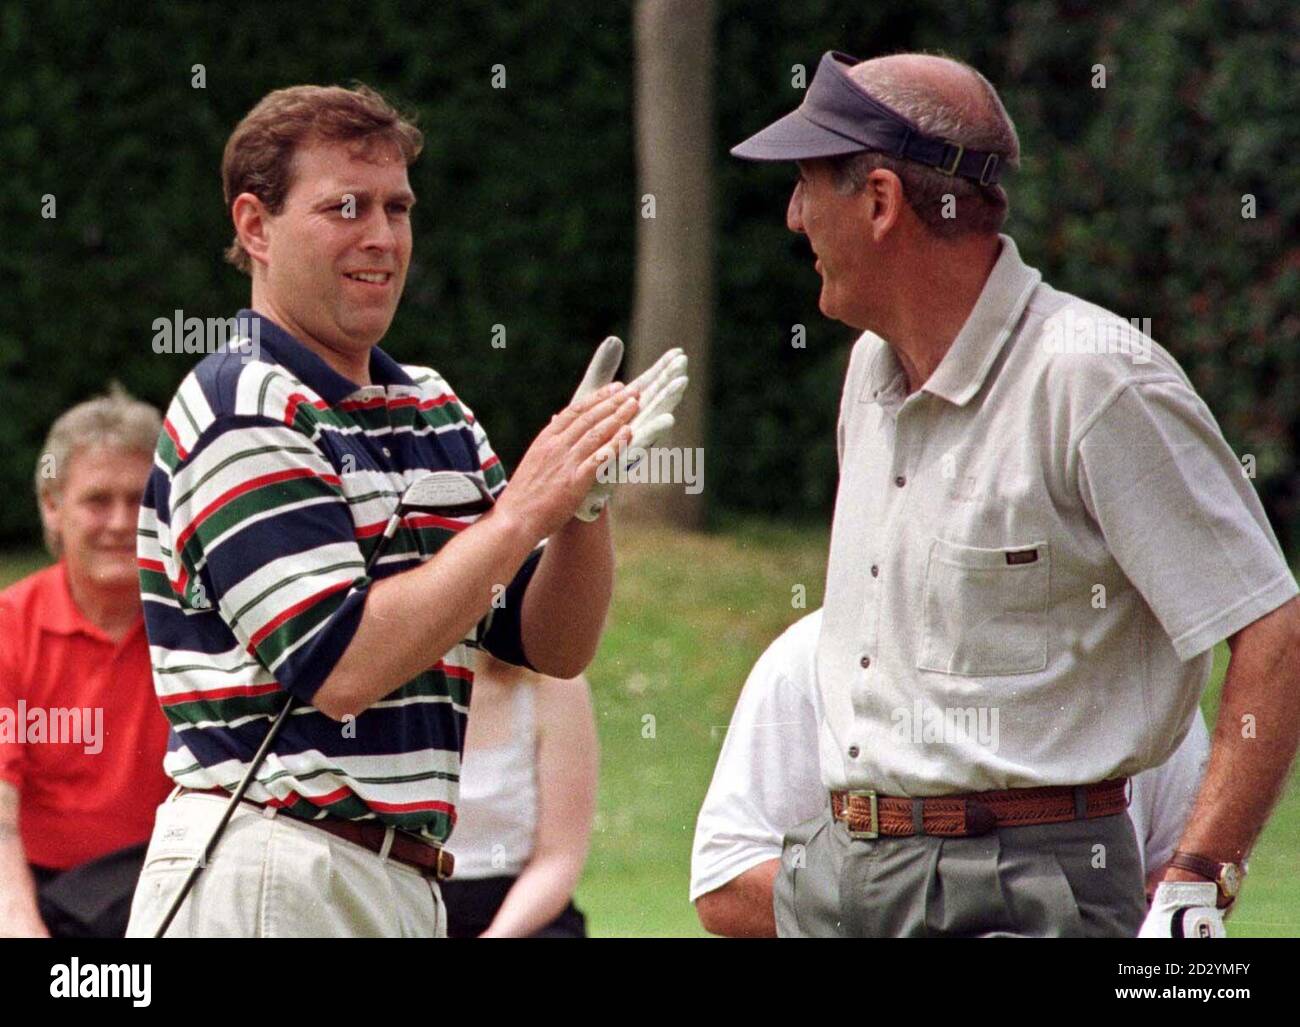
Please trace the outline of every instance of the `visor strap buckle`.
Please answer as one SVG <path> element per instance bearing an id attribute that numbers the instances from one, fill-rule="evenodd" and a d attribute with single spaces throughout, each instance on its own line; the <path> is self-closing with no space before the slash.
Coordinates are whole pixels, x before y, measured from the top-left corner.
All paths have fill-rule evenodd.
<path id="1" fill-rule="evenodd" d="M 937 166 L 938 170 L 943 174 L 950 176 L 955 176 L 964 152 L 964 145 L 944 142 L 945 151 Z M 953 154 L 949 160 L 949 153 Z"/>

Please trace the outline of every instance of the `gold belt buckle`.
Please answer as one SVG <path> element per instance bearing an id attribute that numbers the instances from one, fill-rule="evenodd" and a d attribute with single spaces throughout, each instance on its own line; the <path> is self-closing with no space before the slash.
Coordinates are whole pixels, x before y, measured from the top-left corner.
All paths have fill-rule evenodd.
<path id="1" fill-rule="evenodd" d="M 856 839 L 873 840 L 879 838 L 879 818 L 877 794 L 874 790 L 864 789 L 862 790 L 847 790 L 845 801 L 845 825 L 851 838 Z M 850 800 L 854 797 L 864 797 L 868 799 L 870 812 L 870 827 L 866 830 L 854 830 L 849 824 L 851 809 Z"/>

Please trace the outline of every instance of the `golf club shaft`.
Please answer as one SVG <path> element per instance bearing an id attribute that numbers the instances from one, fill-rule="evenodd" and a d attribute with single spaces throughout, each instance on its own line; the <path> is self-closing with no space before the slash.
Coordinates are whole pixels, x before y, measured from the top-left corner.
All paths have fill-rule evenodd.
<path id="1" fill-rule="evenodd" d="M 155 938 L 163 937 L 195 883 L 199 874 L 206 866 L 230 819 L 285 723 L 296 701 L 291 694 L 271 726 L 255 754 L 243 778 L 238 785 L 196 864 L 192 867 L 155 934 Z M 403 513 L 401 505 L 389 520 L 382 535 L 365 563 L 365 573 L 369 573 L 394 535 Z"/>
<path id="2" fill-rule="evenodd" d="M 198 862 L 192 867 L 178 894 L 153 937 L 160 938 L 164 935 L 192 887 L 198 875 L 207 864 L 226 826 L 287 719 L 295 701 L 291 696 L 279 713 L 261 744 L 243 778 L 238 785 L 205 847 Z"/>

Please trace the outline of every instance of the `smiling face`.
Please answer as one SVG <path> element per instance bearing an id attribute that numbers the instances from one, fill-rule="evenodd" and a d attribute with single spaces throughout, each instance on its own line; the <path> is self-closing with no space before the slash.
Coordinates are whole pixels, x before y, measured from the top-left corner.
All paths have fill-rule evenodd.
<path id="1" fill-rule="evenodd" d="M 871 246 L 870 203 L 862 192 L 845 195 L 836 190 L 829 162 L 822 160 L 798 161 L 799 177 L 788 206 L 787 225 L 791 231 L 806 235 L 816 257 L 814 266 L 823 279 L 819 307 L 825 315 L 857 328 L 867 328 L 866 312 L 871 280 Z"/>
<path id="2" fill-rule="evenodd" d="M 369 149 L 349 142 L 318 142 L 301 145 L 294 157 L 292 182 L 280 214 L 269 215 L 254 196 L 245 193 L 234 204 L 236 222 L 249 230 L 249 238 L 241 237 L 254 262 L 253 305 L 320 354 L 331 366 L 355 380 L 368 367 L 369 350 L 384 337 L 394 316 L 404 285 L 412 249 L 411 209 L 415 201 L 403 160 L 395 147 L 380 144 Z"/>
<path id="3" fill-rule="evenodd" d="M 94 445 L 74 451 L 62 470 L 58 488 L 42 496 L 41 511 L 47 527 L 58 539 L 75 593 L 130 594 L 138 606 L 139 592 L 136 558 L 137 521 L 142 497 L 152 463 L 151 455 L 108 445 Z"/>

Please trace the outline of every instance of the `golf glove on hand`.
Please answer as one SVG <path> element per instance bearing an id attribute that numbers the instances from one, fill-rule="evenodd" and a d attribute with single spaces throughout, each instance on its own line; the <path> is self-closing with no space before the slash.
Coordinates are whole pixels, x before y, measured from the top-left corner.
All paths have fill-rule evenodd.
<path id="1" fill-rule="evenodd" d="M 1216 907 L 1220 891 L 1214 882 L 1165 881 L 1158 884 L 1149 912 L 1138 934 L 1138 938 L 1226 938 L 1222 912 Z"/>
<path id="2" fill-rule="evenodd" d="M 686 375 L 687 358 L 679 347 L 664 353 L 653 365 L 629 385 L 639 389 L 639 410 L 631 422 L 632 437 L 627 447 L 621 447 L 601 468 L 597 482 L 585 497 L 575 514 L 579 519 L 589 522 L 596 519 L 611 497 L 615 484 L 626 476 L 645 454 L 674 424 L 672 413 L 680 401 L 688 382 Z M 575 402 L 593 393 L 612 381 L 623 356 L 623 342 L 612 335 L 599 346 L 571 402 Z"/>

